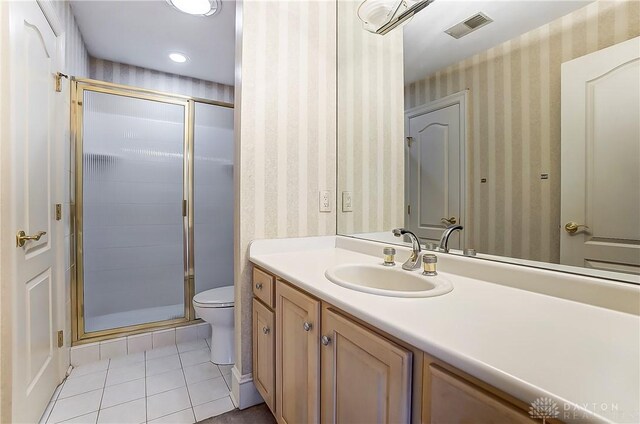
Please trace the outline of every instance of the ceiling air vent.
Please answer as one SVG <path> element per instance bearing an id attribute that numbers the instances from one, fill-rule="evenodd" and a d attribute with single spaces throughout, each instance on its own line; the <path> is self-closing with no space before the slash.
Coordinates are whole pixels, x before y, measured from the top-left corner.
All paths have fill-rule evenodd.
<path id="1" fill-rule="evenodd" d="M 456 24 L 444 32 L 457 39 L 467 35 L 472 32 L 494 21 L 483 13 L 480 12 L 457 24 Z"/>

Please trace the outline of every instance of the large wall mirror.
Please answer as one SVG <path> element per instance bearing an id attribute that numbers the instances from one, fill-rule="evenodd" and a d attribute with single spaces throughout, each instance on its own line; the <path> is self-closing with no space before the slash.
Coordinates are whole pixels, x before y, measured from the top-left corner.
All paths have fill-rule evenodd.
<path id="1" fill-rule="evenodd" d="M 403 226 L 416 234 L 426 248 L 437 249 L 446 228 L 457 224 L 463 230 L 453 231 L 448 243 L 452 254 L 475 253 L 477 258 L 507 261 L 640 284 L 640 1 L 519 1 L 432 1 L 395 29 L 375 32 L 386 12 L 393 15 L 396 0 L 338 1 L 338 234 L 402 244 L 390 230 Z"/>

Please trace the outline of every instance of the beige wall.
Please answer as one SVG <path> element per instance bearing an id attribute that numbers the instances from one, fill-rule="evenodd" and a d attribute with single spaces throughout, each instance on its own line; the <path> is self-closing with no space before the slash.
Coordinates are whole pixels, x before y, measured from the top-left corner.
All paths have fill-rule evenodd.
<path id="1" fill-rule="evenodd" d="M 403 224 L 404 218 L 403 97 L 403 30 L 395 30 L 384 36 L 373 34 L 364 30 L 357 16 L 358 1 L 338 1 L 338 206 L 338 233 L 345 234 L 386 231 Z M 352 191 L 353 212 L 341 212 L 341 191 Z"/>
<path id="2" fill-rule="evenodd" d="M 236 196 L 235 275 L 236 297 L 236 360 L 238 369 L 243 375 L 251 372 L 251 294 L 250 269 L 247 258 L 248 244 L 255 239 L 335 234 L 335 213 L 319 213 L 318 190 L 329 190 L 335 194 L 336 70 L 336 3 L 332 1 L 280 1 L 276 2 L 246 1 L 238 5 L 237 16 L 242 22 L 242 35 L 238 42 L 237 51 L 236 114 L 236 161 L 235 172 Z"/>
<path id="3" fill-rule="evenodd" d="M 467 228 L 468 246 L 480 251 L 507 256 L 554 262 L 559 261 L 560 188 L 560 65 L 564 62 L 640 35 L 640 1 L 606 1 L 602 0 L 589 5 L 539 28 L 440 71 L 418 82 L 405 86 L 405 108 L 411 108 L 468 88 L 470 92 L 470 110 L 468 156 L 470 164 L 468 179 L 469 190 Z M 540 173 L 549 173 L 549 180 L 540 180 Z M 480 183 L 480 178 L 487 178 L 487 183 Z"/>
<path id="4" fill-rule="evenodd" d="M 234 87 L 227 85 L 174 74 L 167 73 L 101 59 L 92 58 L 90 60 L 89 77 L 93 79 L 154 90 L 190 96 L 228 103 L 234 103 Z"/>

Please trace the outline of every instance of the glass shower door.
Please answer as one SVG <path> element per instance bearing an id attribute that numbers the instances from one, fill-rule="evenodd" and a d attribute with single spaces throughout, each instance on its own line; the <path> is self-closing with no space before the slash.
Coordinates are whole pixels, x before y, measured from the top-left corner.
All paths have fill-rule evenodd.
<path id="1" fill-rule="evenodd" d="M 185 196 L 185 129 L 187 102 L 142 96 L 138 97 L 85 89 L 82 98 L 82 177 L 78 212 L 82 218 L 79 230 L 80 272 L 84 318 L 80 324 L 81 334 L 142 325 L 162 321 L 186 319 L 185 297 L 185 219 L 183 215 L 183 200 Z"/>

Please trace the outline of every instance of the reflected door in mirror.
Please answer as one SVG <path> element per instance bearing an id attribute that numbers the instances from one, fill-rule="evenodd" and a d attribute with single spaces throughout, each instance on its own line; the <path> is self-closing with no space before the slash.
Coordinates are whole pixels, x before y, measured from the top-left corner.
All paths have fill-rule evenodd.
<path id="1" fill-rule="evenodd" d="M 640 273 L 640 146 L 640 36 L 565 63 L 562 67 L 562 188 L 561 263 L 610 271 Z"/>
<path id="2" fill-rule="evenodd" d="M 461 114 L 462 104 L 455 100 L 449 101 L 442 103 L 417 108 L 407 112 L 407 133 L 410 138 L 407 149 L 407 195 L 409 206 L 407 213 L 407 225 L 424 242 L 438 242 L 445 227 L 453 220 L 462 225 L 464 192 L 463 185 L 464 165 L 462 158 L 464 147 Z M 459 249 L 463 248 L 459 233 L 451 235 L 449 248 Z"/>

